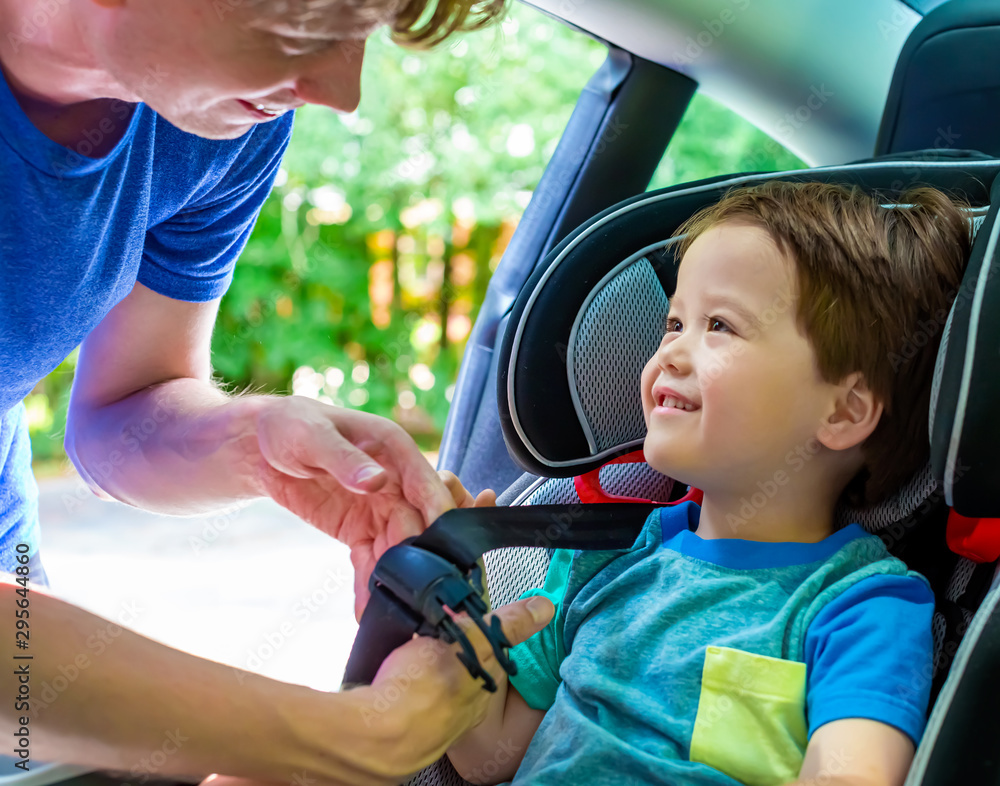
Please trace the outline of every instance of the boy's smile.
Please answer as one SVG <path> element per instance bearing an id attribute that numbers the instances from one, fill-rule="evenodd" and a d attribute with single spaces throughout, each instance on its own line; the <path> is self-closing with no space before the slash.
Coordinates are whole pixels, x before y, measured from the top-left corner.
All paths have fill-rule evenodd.
<path id="1" fill-rule="evenodd" d="M 765 229 L 730 221 L 707 230 L 694 240 L 682 260 L 662 342 L 642 373 L 642 399 L 647 431 L 644 447 L 647 462 L 658 471 L 701 489 L 725 510 L 756 491 L 758 483 L 771 479 L 777 470 L 785 473 L 791 482 L 771 504 L 776 514 L 782 506 L 779 498 L 811 495 L 816 502 L 828 494 L 815 486 L 823 460 L 790 461 L 797 447 L 814 446 L 823 421 L 835 407 L 836 386 L 824 382 L 819 373 L 811 344 L 796 323 L 797 285 L 795 263 L 780 251 Z M 728 536 L 748 537 L 749 531 Z"/>

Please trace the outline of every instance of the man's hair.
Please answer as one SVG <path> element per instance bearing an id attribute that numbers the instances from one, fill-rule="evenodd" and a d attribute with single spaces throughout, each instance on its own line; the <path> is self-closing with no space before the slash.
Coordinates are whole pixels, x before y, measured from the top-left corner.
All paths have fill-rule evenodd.
<path id="1" fill-rule="evenodd" d="M 455 32 L 463 32 L 481 29 L 500 17 L 505 12 L 506 0 L 409 0 L 391 25 L 394 39 L 405 45 L 426 48 L 433 47 Z"/>
<path id="2" fill-rule="evenodd" d="M 771 181 L 729 192 L 721 201 L 698 212 L 677 229 L 679 259 L 698 235 L 725 221 L 764 228 L 781 252 L 795 261 L 798 294 L 796 321 L 813 348 L 822 379 L 835 384 L 853 372 L 861 372 L 868 387 L 884 407 L 879 424 L 861 446 L 866 463 L 843 491 L 842 501 L 855 507 L 866 507 L 883 500 L 925 464 L 929 457 L 928 418 L 931 384 L 940 338 L 972 247 L 970 224 L 960 209 L 970 205 L 929 187 L 912 188 L 890 205 L 879 195 L 857 187 L 814 182 Z"/>
<path id="3" fill-rule="evenodd" d="M 253 6 L 272 18 L 276 17 L 303 27 L 322 21 L 335 8 L 348 12 L 360 19 L 388 23 L 396 43 L 417 48 L 432 48 L 456 32 L 468 32 L 486 27 L 505 13 L 507 0 L 250 0 Z"/>

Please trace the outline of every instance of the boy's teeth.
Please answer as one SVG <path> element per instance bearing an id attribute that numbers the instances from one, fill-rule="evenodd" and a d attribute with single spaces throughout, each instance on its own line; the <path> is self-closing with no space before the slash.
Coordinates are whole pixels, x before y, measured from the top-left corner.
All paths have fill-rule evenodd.
<path id="1" fill-rule="evenodd" d="M 664 400 L 664 406 L 674 408 L 680 408 L 691 412 L 694 408 L 692 404 L 681 404 L 678 399 L 671 397 L 666 397 Z"/>

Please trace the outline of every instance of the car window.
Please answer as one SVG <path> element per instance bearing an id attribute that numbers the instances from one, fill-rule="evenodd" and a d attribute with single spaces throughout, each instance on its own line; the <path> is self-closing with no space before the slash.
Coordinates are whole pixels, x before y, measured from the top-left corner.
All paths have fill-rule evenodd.
<path id="1" fill-rule="evenodd" d="M 650 182 L 648 191 L 721 174 L 749 171 L 776 171 L 804 168 L 809 166 L 781 144 L 726 107 L 702 94 L 696 93 Z"/>

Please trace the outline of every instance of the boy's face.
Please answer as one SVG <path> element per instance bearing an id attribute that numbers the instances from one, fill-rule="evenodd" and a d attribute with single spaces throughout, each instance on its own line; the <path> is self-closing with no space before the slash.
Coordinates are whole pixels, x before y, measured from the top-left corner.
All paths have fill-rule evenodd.
<path id="1" fill-rule="evenodd" d="M 763 229 L 736 223 L 726 223 L 711 228 L 694 240 L 682 260 L 663 340 L 642 374 L 642 402 L 648 431 L 644 444 L 646 460 L 657 470 L 700 489 L 734 492 L 757 491 L 756 483 L 769 481 L 777 470 L 789 470 L 789 451 L 811 447 L 822 418 L 827 386 L 820 377 L 811 345 L 795 324 L 797 286 L 794 263 L 785 257 Z M 669 406 L 670 390 L 693 403 L 693 412 Z"/>
<path id="2" fill-rule="evenodd" d="M 341 112 L 353 112 L 360 99 L 360 80 L 365 38 L 379 25 L 335 4 L 303 32 L 279 19 L 264 16 L 259 6 L 238 0 L 211 3 L 204 0 L 117 0 L 106 5 L 100 21 L 107 45 L 99 55 L 101 66 L 137 100 L 145 102 L 178 128 L 208 138 L 237 138 L 257 124 L 274 118 L 255 109 L 254 104 L 282 113 L 307 103 L 323 104 Z M 389 0 L 373 0 L 367 7 L 387 7 Z"/>

